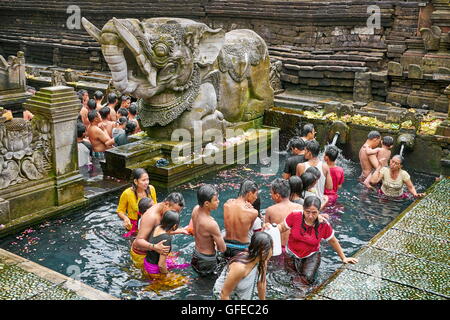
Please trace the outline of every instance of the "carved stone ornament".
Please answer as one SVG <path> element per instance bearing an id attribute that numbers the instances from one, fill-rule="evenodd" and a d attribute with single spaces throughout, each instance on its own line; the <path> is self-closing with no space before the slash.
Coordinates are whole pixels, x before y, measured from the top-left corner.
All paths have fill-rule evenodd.
<path id="1" fill-rule="evenodd" d="M 44 119 L 39 119 L 39 116 L 35 116 L 31 122 L 26 120 L 13 118 L 12 120 L 0 122 L 0 189 L 6 188 L 12 185 L 42 178 L 47 175 L 51 167 L 51 156 L 52 158 L 51 146 L 50 125 L 48 121 Z"/>
<path id="2" fill-rule="evenodd" d="M 66 85 L 66 81 L 63 73 L 56 70 L 53 70 L 51 77 L 51 80 L 52 86 L 64 86 Z"/>
<path id="3" fill-rule="evenodd" d="M 138 102 L 138 109 L 137 107 L 138 118 L 143 126 L 146 127 L 157 125 L 165 126 L 176 119 L 186 110 L 190 110 L 194 101 L 199 93 L 200 83 L 200 76 L 197 68 L 195 68 L 191 81 L 192 82 L 189 87 L 182 95 L 166 104 L 162 105 L 146 105 L 141 98 Z"/>
<path id="4" fill-rule="evenodd" d="M 269 73 L 270 84 L 275 93 L 278 93 L 283 91 L 283 89 L 281 79 L 282 62 L 283 61 L 277 60 L 272 63 L 271 64 L 270 75 Z"/>

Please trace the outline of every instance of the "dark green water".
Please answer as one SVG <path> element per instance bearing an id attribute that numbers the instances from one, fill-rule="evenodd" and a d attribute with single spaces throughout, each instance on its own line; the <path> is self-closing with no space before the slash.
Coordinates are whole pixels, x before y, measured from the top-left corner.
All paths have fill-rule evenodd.
<path id="1" fill-rule="evenodd" d="M 148 282 L 141 277 L 140 271 L 132 267 L 128 252 L 131 241 L 120 236 L 124 233 L 121 221 L 115 213 L 119 195 L 104 199 L 103 204 L 91 206 L 86 212 L 77 212 L 61 219 L 49 221 L 15 235 L 0 239 L 0 247 L 66 275 L 77 279 L 93 287 L 123 299 L 211 299 L 213 281 L 200 280 L 190 267 L 183 272 L 190 278 L 190 283 L 182 287 L 157 294 L 146 289 Z M 345 169 L 345 181 L 343 187 L 339 192 L 338 202 L 330 221 L 346 255 L 350 257 L 410 204 L 413 200 L 395 201 L 387 201 L 378 198 L 375 193 L 366 191 L 357 181 L 360 171 L 359 164 L 339 158 L 337 164 Z M 204 176 L 199 179 L 175 188 L 171 191 L 180 191 L 185 197 L 186 207 L 181 214 L 181 226 L 187 225 L 190 219 L 190 211 L 196 204 L 196 190 L 201 183 L 215 184 L 219 190 L 220 208 L 212 215 L 223 228 L 223 216 L 222 205 L 228 198 L 236 198 L 240 182 L 247 177 L 257 182 L 261 190 L 261 209 L 272 205 L 269 189 L 270 182 L 281 174 L 285 158 L 282 154 L 280 161 L 280 170 L 275 174 L 264 175 L 260 173 L 261 165 L 241 165 Z M 305 288 L 299 287 L 293 279 L 295 275 L 274 264 L 269 265 L 267 299 L 297 299 L 305 296 Z M 322 284 L 341 264 L 337 255 L 327 243 L 322 242 L 322 261 L 315 285 Z M 180 252 L 180 262 L 189 262 L 194 245 L 192 237 L 180 235 L 174 237 L 173 250 Z M 407 169 L 418 192 L 422 192 L 434 182 L 434 177 L 416 173 Z M 157 191 L 158 201 L 163 200 L 167 193 Z"/>

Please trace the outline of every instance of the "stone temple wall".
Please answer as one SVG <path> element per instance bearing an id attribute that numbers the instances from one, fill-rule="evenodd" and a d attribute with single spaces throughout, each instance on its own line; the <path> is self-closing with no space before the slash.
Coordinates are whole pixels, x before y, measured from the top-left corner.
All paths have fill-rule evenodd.
<path id="1" fill-rule="evenodd" d="M 449 82 L 446 69 L 429 71 L 422 70 L 423 77 L 409 77 L 408 69 L 410 64 L 416 64 L 421 68 L 429 62 L 420 59 L 428 53 L 419 30 L 423 27 L 439 26 L 444 34 L 450 30 L 450 5 L 448 0 L 395 1 L 379 0 L 282 1 L 256 0 L 142 0 L 126 2 L 122 0 L 98 1 L 9 0 L 0 2 L 0 54 L 9 55 L 21 50 L 25 52 L 27 62 L 47 64 L 90 70 L 107 70 L 107 65 L 101 55 L 99 45 L 83 30 L 67 30 L 66 21 L 70 15 L 66 12 L 68 5 L 79 5 L 82 15 L 99 27 L 111 18 L 145 18 L 165 16 L 182 17 L 202 21 L 215 28 L 221 27 L 227 30 L 246 28 L 254 30 L 268 42 L 271 60 L 281 60 L 283 64 L 281 75 L 284 85 L 307 94 L 320 94 L 360 100 L 370 100 L 394 102 L 404 106 L 409 105 L 420 107 L 424 104 L 437 111 L 445 112 L 449 102 L 443 92 Z M 381 27 L 377 29 L 367 29 L 367 21 L 370 15 L 366 10 L 371 4 L 380 7 Z M 388 74 L 388 65 L 391 61 L 402 65 L 402 74 Z M 441 58 L 440 67 L 450 69 L 449 60 Z M 371 88 L 362 92 L 356 89 L 362 84 Z M 441 72 L 443 77 L 432 75 Z"/>

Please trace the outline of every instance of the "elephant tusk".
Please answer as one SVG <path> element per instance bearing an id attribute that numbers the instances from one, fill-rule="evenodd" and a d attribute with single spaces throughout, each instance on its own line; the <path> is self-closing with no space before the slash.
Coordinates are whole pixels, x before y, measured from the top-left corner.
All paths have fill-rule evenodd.
<path id="1" fill-rule="evenodd" d="M 113 22 L 116 29 L 122 41 L 124 42 L 134 55 L 137 63 L 140 68 L 146 76 L 152 87 L 156 87 L 156 70 L 152 67 L 150 62 L 146 56 L 140 42 L 127 27 L 126 25 L 119 20 L 113 17 Z M 132 23 L 130 28 L 134 29 Z M 128 24 L 129 22 L 125 20 Z"/>
<path id="2" fill-rule="evenodd" d="M 117 19 L 113 17 L 113 22 L 117 32 L 122 40 L 133 53 L 136 56 L 142 55 L 143 51 L 138 41 L 136 38 L 128 29 L 124 24 Z"/>
<path id="3" fill-rule="evenodd" d="M 81 21 L 83 26 L 88 33 L 98 42 L 101 43 L 101 31 L 86 19 L 87 18 L 82 17 Z"/>

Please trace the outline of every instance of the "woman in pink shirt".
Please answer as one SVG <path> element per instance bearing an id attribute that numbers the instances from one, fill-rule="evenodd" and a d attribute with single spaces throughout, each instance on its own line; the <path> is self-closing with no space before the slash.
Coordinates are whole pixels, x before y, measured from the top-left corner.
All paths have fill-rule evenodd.
<path id="1" fill-rule="evenodd" d="M 285 221 L 277 226 L 281 233 L 290 230 L 290 233 L 286 250 L 287 254 L 293 259 L 295 269 L 300 274 L 302 281 L 309 285 L 314 282 L 316 274 L 320 264 L 321 259 L 320 248 L 320 243 L 323 238 L 331 245 L 345 264 L 350 263 L 354 264 L 359 261 L 354 258 L 347 258 L 344 253 L 338 241 L 334 235 L 334 231 L 328 221 L 319 215 L 319 209 L 321 206 L 321 202 L 319 198 L 315 196 L 309 196 L 304 200 L 303 211 L 294 211 L 286 217 Z"/>
<path id="2" fill-rule="evenodd" d="M 328 196 L 328 201 L 327 206 L 333 206 L 336 202 L 338 197 L 337 192 L 342 185 L 344 181 L 344 171 L 342 167 L 336 166 L 335 162 L 339 154 L 338 148 L 334 146 L 330 146 L 325 150 L 324 161 L 327 163 L 330 170 L 330 174 L 333 182 L 333 187 L 331 190 L 326 188 L 324 194 Z"/>

